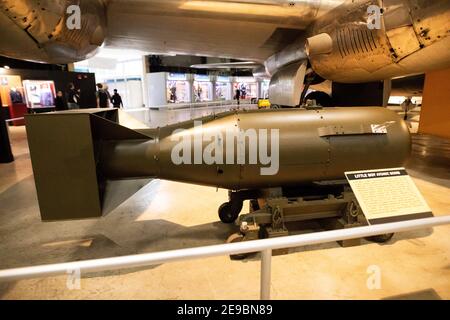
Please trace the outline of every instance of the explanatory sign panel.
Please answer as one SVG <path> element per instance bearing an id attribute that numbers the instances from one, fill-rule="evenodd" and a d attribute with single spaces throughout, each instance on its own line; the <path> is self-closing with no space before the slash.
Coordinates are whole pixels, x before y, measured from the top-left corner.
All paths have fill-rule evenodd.
<path id="1" fill-rule="evenodd" d="M 424 218 L 433 216 L 431 210 L 417 188 L 413 181 L 404 168 L 395 168 L 391 169 L 387 169 L 352 172 L 345 172 L 346 176 L 364 214 L 370 224 L 375 224 Z"/>

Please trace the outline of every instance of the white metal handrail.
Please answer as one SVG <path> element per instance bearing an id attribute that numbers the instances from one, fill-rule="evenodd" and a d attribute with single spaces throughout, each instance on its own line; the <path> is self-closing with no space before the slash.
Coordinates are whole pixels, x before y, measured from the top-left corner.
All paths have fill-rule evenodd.
<path id="1" fill-rule="evenodd" d="M 145 107 L 137 108 L 130 108 L 124 109 L 128 112 L 140 111 L 145 110 L 152 109 L 156 108 L 166 110 L 189 109 L 193 108 L 198 109 L 202 108 L 219 107 L 228 107 L 241 106 L 239 107 L 248 106 L 253 106 L 257 104 L 252 104 L 250 100 L 241 100 L 240 104 L 238 105 L 235 100 L 219 100 L 217 101 L 200 102 L 188 103 L 175 103 L 163 105 Z"/>
<path id="2" fill-rule="evenodd" d="M 203 103 L 197 104 L 195 103 L 188 105 L 181 106 L 177 105 L 171 105 L 167 106 L 168 111 L 169 110 L 174 110 L 197 109 L 218 108 L 222 108 L 226 107 L 235 108 L 239 107 L 242 108 L 252 106 L 256 106 L 256 104 L 246 103 L 243 102 L 238 105 L 236 102 L 229 102 L 227 103 L 222 103 L 218 104 L 214 103 Z"/>
<path id="3" fill-rule="evenodd" d="M 330 231 L 291 236 L 244 242 L 175 250 L 160 252 L 91 260 L 29 267 L 4 270 L 0 270 L 0 281 L 11 281 L 30 278 L 47 277 L 66 274 L 77 269 L 82 273 L 95 272 L 127 268 L 146 267 L 172 262 L 218 256 L 242 254 L 256 252 L 261 252 L 261 299 L 266 300 L 270 299 L 270 287 L 272 250 L 290 248 L 353 239 L 368 237 L 377 235 L 402 232 L 427 228 L 450 224 L 450 216 L 445 216 L 405 221 Z"/>
<path id="4" fill-rule="evenodd" d="M 5 122 L 8 123 L 16 121 L 20 121 L 26 119 L 23 117 L 17 117 L 19 118 L 6 119 Z"/>

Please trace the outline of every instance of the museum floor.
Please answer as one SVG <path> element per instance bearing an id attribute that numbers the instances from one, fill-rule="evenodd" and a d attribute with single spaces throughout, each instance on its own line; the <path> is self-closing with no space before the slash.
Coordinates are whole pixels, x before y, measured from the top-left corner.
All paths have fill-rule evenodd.
<path id="1" fill-rule="evenodd" d="M 14 127 L 10 130 L 16 162 L 0 166 L 0 269 L 8 268 L 124 255 L 222 243 L 235 229 L 218 222 L 217 207 L 227 199 L 227 191 L 159 180 L 154 180 L 121 205 L 99 220 L 41 223 L 24 127 Z M 390 244 L 382 245 L 366 242 L 357 247 L 342 248 L 336 243 L 311 246 L 291 251 L 287 254 L 273 257 L 272 298 L 277 299 L 377 299 L 401 296 L 407 298 L 450 299 L 450 226 L 427 230 L 398 234 Z M 161 265 L 148 269 L 125 270 L 84 275 L 80 290 L 69 290 L 66 285 L 67 277 L 25 280 L 12 283 L 0 283 L 0 299 L 257 299 L 259 295 L 259 258 L 253 258 L 242 261 L 233 261 L 225 256 L 213 258 Z M 413 157 L 408 165 L 409 172 L 436 215 L 450 214 L 450 141 L 432 137 L 416 135 L 414 139 Z M 367 288 L 368 268 L 375 265 L 381 269 L 381 289 L 371 290 Z M 316 226 L 310 224 L 303 232 Z"/>

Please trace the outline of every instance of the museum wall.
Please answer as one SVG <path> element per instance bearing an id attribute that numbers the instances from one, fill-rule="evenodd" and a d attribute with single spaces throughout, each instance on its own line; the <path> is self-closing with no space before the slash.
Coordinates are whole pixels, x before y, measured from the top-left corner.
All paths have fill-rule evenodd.
<path id="1" fill-rule="evenodd" d="M 441 137 L 450 138 L 450 69 L 427 73 L 425 79 L 425 84 L 423 96 L 423 100 L 419 128 L 420 133 L 436 135 Z"/>

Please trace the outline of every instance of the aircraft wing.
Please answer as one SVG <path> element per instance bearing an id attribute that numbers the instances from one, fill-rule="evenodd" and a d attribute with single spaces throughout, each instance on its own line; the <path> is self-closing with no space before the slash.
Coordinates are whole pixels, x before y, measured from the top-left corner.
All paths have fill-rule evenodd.
<path id="1" fill-rule="evenodd" d="M 218 0 L 214 1 L 182 0 L 110 0 L 107 4 L 107 16 L 108 26 L 105 46 L 110 47 L 132 48 L 150 52 L 165 54 L 192 54 L 257 61 L 261 62 L 296 40 L 322 11 L 330 9 L 330 2 L 337 3 L 332 1 L 242 0 Z"/>

